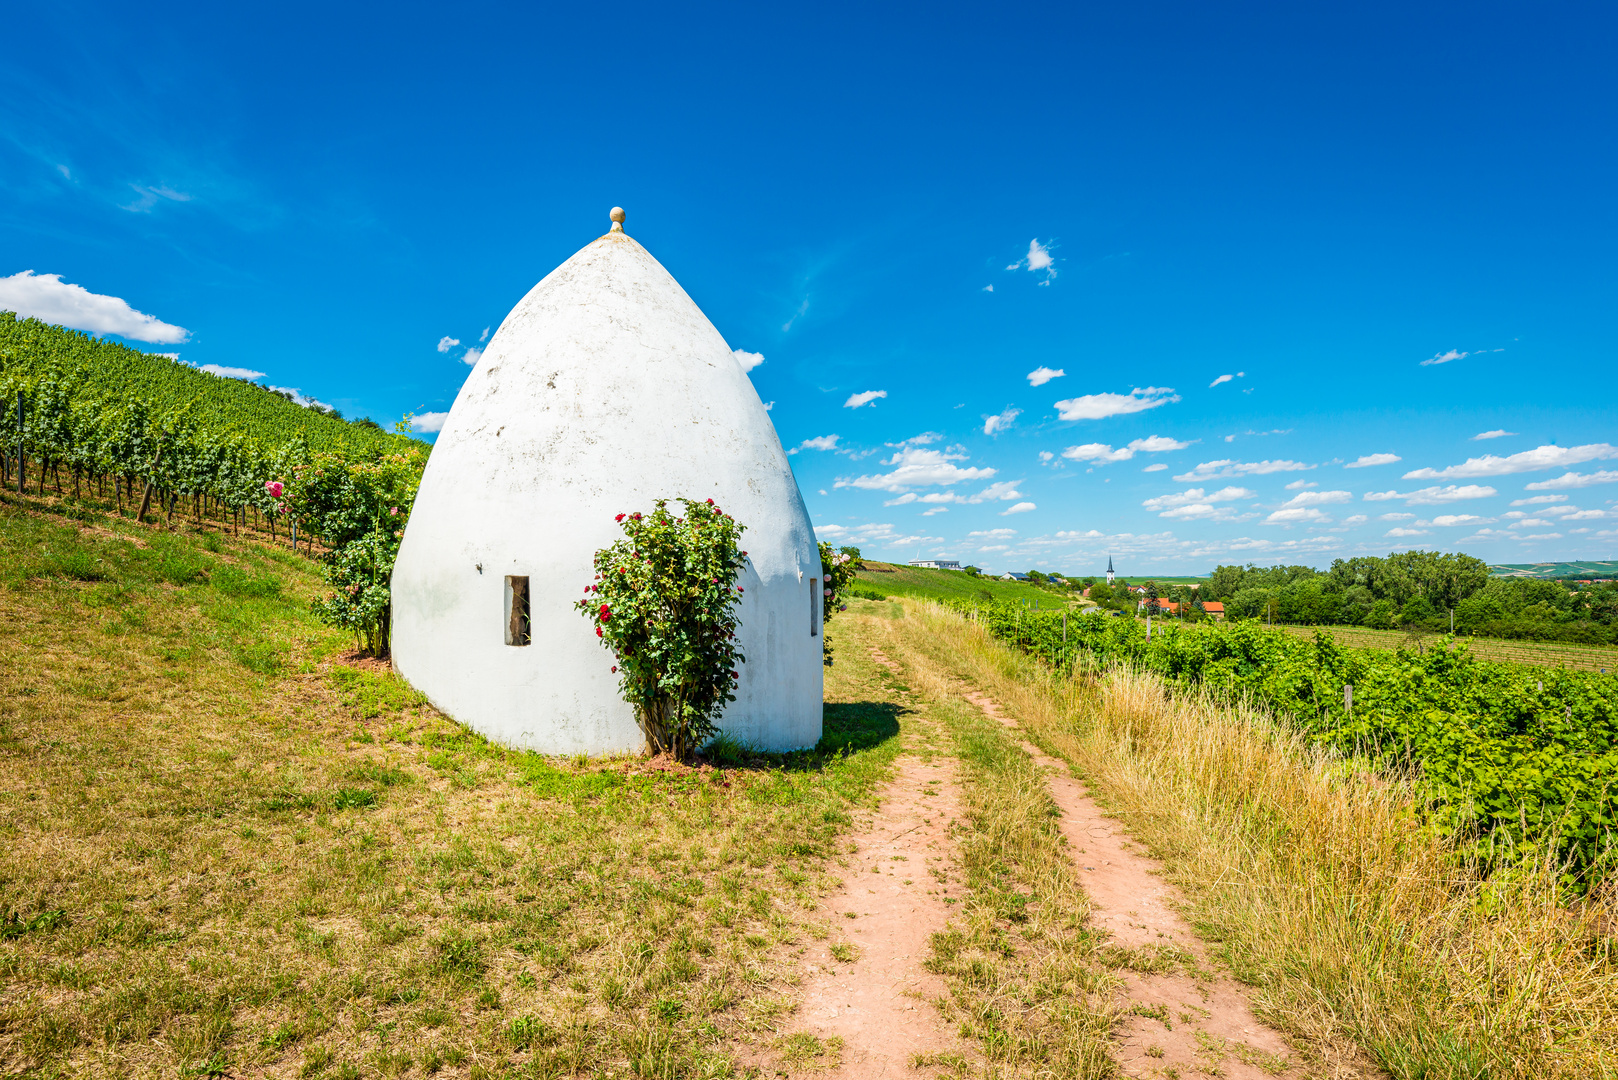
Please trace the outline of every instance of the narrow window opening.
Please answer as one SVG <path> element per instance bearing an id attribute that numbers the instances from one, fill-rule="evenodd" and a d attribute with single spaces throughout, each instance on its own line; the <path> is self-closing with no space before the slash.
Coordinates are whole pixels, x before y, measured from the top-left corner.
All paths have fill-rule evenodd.
<path id="1" fill-rule="evenodd" d="M 528 646 L 531 642 L 529 577 L 525 576 L 505 576 L 505 644 L 512 646 Z"/>
<path id="2" fill-rule="evenodd" d="M 822 598 L 820 592 L 818 580 L 814 578 L 809 579 L 811 607 L 810 631 L 812 636 L 819 636 L 822 613 Z"/>

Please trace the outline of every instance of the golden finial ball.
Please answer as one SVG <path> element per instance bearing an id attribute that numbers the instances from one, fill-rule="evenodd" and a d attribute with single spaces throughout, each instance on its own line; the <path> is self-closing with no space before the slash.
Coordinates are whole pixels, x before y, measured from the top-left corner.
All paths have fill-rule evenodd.
<path id="1" fill-rule="evenodd" d="M 626 214 L 623 208 L 619 207 L 613 207 L 610 212 L 609 217 L 614 223 L 623 224 L 626 219 Z"/>

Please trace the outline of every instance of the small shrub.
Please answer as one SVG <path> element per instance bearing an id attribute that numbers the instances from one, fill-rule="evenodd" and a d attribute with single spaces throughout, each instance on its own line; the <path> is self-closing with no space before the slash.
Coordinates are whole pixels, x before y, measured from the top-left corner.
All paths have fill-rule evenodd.
<path id="1" fill-rule="evenodd" d="M 370 808 L 378 804 L 378 798 L 376 792 L 363 788 L 340 788 L 333 797 L 333 805 L 335 810 Z"/>
<path id="2" fill-rule="evenodd" d="M 431 966 L 435 973 L 457 979 L 474 981 L 482 976 L 486 969 L 487 963 L 482 944 L 458 931 L 451 931 L 432 942 L 433 958 Z"/>

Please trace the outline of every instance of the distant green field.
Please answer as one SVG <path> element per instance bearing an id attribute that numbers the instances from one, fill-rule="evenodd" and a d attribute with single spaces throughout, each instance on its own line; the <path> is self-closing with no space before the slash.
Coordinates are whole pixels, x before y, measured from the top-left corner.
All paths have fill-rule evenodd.
<path id="1" fill-rule="evenodd" d="M 1473 656 L 1483 660 L 1596 671 L 1618 671 L 1618 649 L 1599 646 L 1574 645 L 1550 642 L 1514 641 L 1485 638 L 1464 637 L 1457 640 L 1467 643 Z M 1415 635 L 1402 631 L 1377 630 L 1361 627 L 1324 627 L 1284 626 L 1278 624 L 1275 629 L 1300 637 L 1312 638 L 1317 629 L 1330 633 L 1338 644 L 1346 647 L 1391 650 L 1437 640 L 1437 635 Z"/>
<path id="2" fill-rule="evenodd" d="M 886 596 L 941 600 L 965 600 L 980 599 L 997 601 L 1038 603 L 1041 607 L 1059 607 L 1068 602 L 1068 597 L 1060 592 L 1030 584 L 987 577 L 975 577 L 963 571 L 916 568 L 866 560 L 864 569 L 856 576 L 855 591 L 874 590 Z"/>
<path id="3" fill-rule="evenodd" d="M 1587 561 L 1583 562 L 1551 562 L 1528 564 L 1491 564 L 1487 567 L 1492 577 L 1514 577 L 1552 579 L 1568 578 L 1575 579 L 1618 578 L 1618 561 Z"/>

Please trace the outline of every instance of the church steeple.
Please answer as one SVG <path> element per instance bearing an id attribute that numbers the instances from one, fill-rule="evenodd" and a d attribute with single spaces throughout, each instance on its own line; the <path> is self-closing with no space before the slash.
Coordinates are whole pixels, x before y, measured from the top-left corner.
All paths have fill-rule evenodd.
<path id="1" fill-rule="evenodd" d="M 1112 560 L 1109 554 L 1108 560 L 1108 564 L 1106 572 L 1107 583 L 1110 587 L 1114 582 L 1114 570 Z"/>

